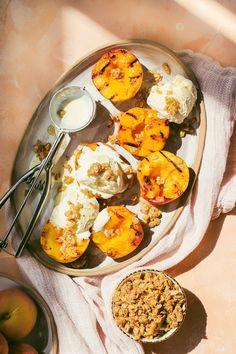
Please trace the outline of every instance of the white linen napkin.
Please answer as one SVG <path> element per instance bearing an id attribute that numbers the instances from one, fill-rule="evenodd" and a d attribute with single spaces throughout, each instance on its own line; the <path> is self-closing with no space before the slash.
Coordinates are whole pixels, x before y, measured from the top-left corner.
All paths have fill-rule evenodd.
<path id="1" fill-rule="evenodd" d="M 207 117 L 207 131 L 206 140 L 202 162 L 198 178 L 186 205 L 181 215 L 172 229 L 148 254 L 122 271 L 102 277 L 80 277 L 74 278 L 49 270 L 39 263 L 25 251 L 18 261 L 18 265 L 25 276 L 42 295 L 51 308 L 57 325 L 59 340 L 59 354 L 101 354 L 105 353 L 118 354 L 134 354 L 143 353 L 142 346 L 128 338 L 113 324 L 110 308 L 110 297 L 115 285 L 128 273 L 133 269 L 142 266 L 147 266 L 162 270 L 168 269 L 182 260 L 194 250 L 203 238 L 211 218 L 215 204 L 218 213 L 227 212 L 234 207 L 236 200 L 236 182 L 232 165 L 223 180 L 236 110 L 235 104 L 236 74 L 236 68 L 223 68 L 209 58 L 200 54 L 195 54 L 190 51 L 184 51 L 177 54 L 194 72 L 199 82 L 204 98 Z"/>

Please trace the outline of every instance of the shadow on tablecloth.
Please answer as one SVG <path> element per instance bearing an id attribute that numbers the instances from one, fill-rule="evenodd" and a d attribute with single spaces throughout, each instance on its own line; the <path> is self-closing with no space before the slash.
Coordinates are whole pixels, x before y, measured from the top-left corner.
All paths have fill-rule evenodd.
<path id="1" fill-rule="evenodd" d="M 186 293 L 187 299 L 187 314 L 184 322 L 182 326 L 176 334 L 168 340 L 164 342 L 160 343 L 152 344 L 147 344 L 143 345 L 144 350 L 146 354 L 177 354 L 185 354 L 190 352 L 200 343 L 202 339 L 207 339 L 206 332 L 207 318 L 207 314 L 203 305 L 197 296 L 188 290 L 184 289 Z"/>

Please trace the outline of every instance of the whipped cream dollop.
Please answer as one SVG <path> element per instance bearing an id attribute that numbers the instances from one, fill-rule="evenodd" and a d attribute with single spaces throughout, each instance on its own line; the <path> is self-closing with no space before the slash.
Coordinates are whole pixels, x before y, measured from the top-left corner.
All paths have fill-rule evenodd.
<path id="1" fill-rule="evenodd" d="M 130 165 L 123 161 L 118 152 L 108 145 L 100 143 L 97 143 L 92 146 L 88 145 L 81 146 L 81 152 L 78 159 L 74 162 L 78 167 L 75 173 L 76 180 L 79 184 L 81 189 L 84 188 L 89 191 L 98 198 L 108 199 L 116 194 L 123 192 L 127 188 L 129 176 L 132 170 Z"/>
<path id="2" fill-rule="evenodd" d="M 147 104 L 153 109 L 157 110 L 161 116 L 165 119 L 167 119 L 171 122 L 178 123 L 178 124 L 182 123 L 192 110 L 197 98 L 197 92 L 196 88 L 191 80 L 187 79 L 181 75 L 176 75 L 169 81 L 162 81 L 152 87 L 149 95 L 147 99 Z"/>
<path id="3" fill-rule="evenodd" d="M 109 220 L 110 218 L 110 216 L 108 212 L 108 208 L 104 208 L 98 215 L 94 223 L 93 227 L 93 231 L 98 232 L 102 231 L 104 228 L 104 227 Z"/>
<path id="4" fill-rule="evenodd" d="M 69 226 L 72 221 L 75 222 L 74 228 L 76 236 L 80 239 L 88 239 L 90 236 L 90 230 L 99 212 L 99 204 L 96 198 L 87 196 L 78 188 L 67 188 L 62 192 L 58 194 L 55 200 L 55 205 L 49 220 L 54 226 L 65 229 Z"/>

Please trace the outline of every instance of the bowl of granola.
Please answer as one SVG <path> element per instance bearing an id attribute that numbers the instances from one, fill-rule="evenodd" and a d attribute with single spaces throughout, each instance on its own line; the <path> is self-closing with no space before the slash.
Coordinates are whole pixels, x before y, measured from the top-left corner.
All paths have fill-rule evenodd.
<path id="1" fill-rule="evenodd" d="M 174 278 L 161 271 L 150 269 L 140 269 L 133 272 L 122 280 L 116 288 L 112 296 L 112 313 L 114 321 L 119 328 L 129 337 L 137 341 L 144 343 L 151 343 L 164 341 L 176 333 L 182 324 L 186 315 L 187 303 L 186 296 L 183 289 Z"/>

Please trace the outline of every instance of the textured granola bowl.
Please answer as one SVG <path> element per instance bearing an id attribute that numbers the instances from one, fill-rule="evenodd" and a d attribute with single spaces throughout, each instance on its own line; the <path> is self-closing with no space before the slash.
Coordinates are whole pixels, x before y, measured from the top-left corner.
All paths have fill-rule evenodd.
<path id="1" fill-rule="evenodd" d="M 152 343 L 164 341 L 169 338 L 178 331 L 184 320 L 186 315 L 187 305 L 187 300 L 184 291 L 177 281 L 166 273 L 157 270 L 149 269 L 140 269 L 133 272 L 122 280 L 116 288 L 112 296 L 112 312 L 113 318 L 117 326 L 129 337 L 137 341 L 144 343 Z"/>

